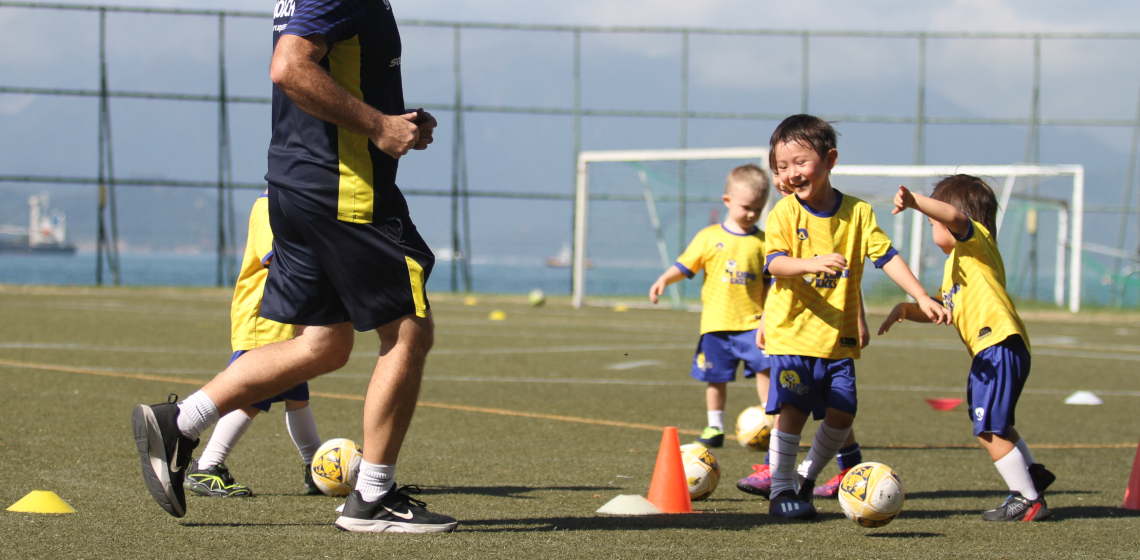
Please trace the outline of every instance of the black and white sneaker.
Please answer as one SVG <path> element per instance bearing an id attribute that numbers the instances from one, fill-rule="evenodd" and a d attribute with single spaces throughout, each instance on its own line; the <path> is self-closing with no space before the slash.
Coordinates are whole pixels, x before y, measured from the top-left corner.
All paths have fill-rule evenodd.
<path id="1" fill-rule="evenodd" d="M 171 393 L 166 403 L 136 406 L 132 414 L 132 428 L 139 453 L 144 481 L 152 497 L 162 508 L 175 517 L 184 517 L 186 509 L 184 486 L 186 469 L 190 462 L 192 450 L 198 445 L 198 440 L 191 440 L 183 436 L 177 426 L 178 407 L 176 403 L 178 396 Z"/>
<path id="2" fill-rule="evenodd" d="M 986 521 L 1008 522 L 1015 521 L 1029 522 L 1046 520 L 1051 514 L 1042 495 L 1035 500 L 1029 500 L 1025 498 L 1018 492 L 1013 492 L 1000 507 L 984 512 L 982 518 Z"/>
<path id="3" fill-rule="evenodd" d="M 457 520 L 451 517 L 433 513 L 425 509 L 426 504 L 410 496 L 421 492 L 417 486 L 407 485 L 390 491 L 376 502 L 365 502 L 356 489 L 349 494 L 343 508 L 342 514 L 334 524 L 339 528 L 346 531 L 358 532 L 429 533 L 453 531 L 457 525 Z"/>
<path id="4" fill-rule="evenodd" d="M 787 519 L 800 519 L 804 520 L 813 519 L 816 515 L 816 510 L 811 503 L 801 501 L 793 490 L 785 490 L 772 497 L 769 506 L 769 514 L 775 516 Z"/>
<path id="5" fill-rule="evenodd" d="M 314 481 L 312 476 L 311 463 L 307 463 L 303 465 L 304 469 L 304 494 L 310 496 L 322 495 L 323 493 Z"/>

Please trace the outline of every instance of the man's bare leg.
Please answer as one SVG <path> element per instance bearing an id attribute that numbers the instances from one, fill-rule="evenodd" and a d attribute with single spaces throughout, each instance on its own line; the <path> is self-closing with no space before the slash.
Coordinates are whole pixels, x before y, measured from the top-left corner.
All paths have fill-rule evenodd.
<path id="1" fill-rule="evenodd" d="M 403 441 L 411 422 L 417 403 L 425 361 L 434 341 L 434 324 L 429 310 L 428 316 L 424 318 L 408 315 L 381 327 L 377 331 L 381 342 L 380 355 L 372 376 L 365 399 L 363 456 L 365 461 L 376 464 L 391 465 L 396 463 Z"/>
<path id="2" fill-rule="evenodd" d="M 341 368 L 347 363 L 353 347 L 354 335 L 351 323 L 322 326 L 297 327 L 298 334 L 295 338 L 250 350 L 207 384 L 201 390 L 212 400 L 220 415 L 224 415 L 231 411 L 277 395 L 300 383 Z"/>

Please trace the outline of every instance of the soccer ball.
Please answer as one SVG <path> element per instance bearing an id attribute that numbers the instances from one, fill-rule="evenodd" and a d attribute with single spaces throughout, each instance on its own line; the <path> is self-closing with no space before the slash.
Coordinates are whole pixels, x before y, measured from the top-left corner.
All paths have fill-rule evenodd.
<path id="1" fill-rule="evenodd" d="M 528 299 L 530 304 L 535 307 L 542 306 L 545 302 L 545 296 L 544 292 L 540 289 L 537 288 L 530 291 L 528 295 Z"/>
<path id="2" fill-rule="evenodd" d="M 768 415 L 762 406 L 752 406 L 742 411 L 738 417 L 736 425 L 736 437 L 741 446 L 750 448 L 757 451 L 764 451 L 768 449 L 771 432 L 774 427 L 775 416 Z"/>
<path id="3" fill-rule="evenodd" d="M 338 438 L 329 440 L 320 446 L 317 451 L 312 463 L 311 470 L 313 480 L 321 492 L 329 496 L 347 496 L 354 488 L 362 459 L 362 448 L 350 439 Z"/>
<path id="4" fill-rule="evenodd" d="M 903 486 L 899 477 L 889 466 L 879 463 L 867 462 L 854 466 L 841 481 L 838 497 L 841 508 L 846 516 L 860 526 L 871 528 L 886 526 L 901 512 L 905 498 Z"/>
<path id="5" fill-rule="evenodd" d="M 682 461 L 685 472 L 691 500 L 696 501 L 707 499 L 716 489 L 720 479 L 720 468 L 716 457 L 705 447 L 699 444 L 693 443 L 680 446 L 682 457 Z"/>

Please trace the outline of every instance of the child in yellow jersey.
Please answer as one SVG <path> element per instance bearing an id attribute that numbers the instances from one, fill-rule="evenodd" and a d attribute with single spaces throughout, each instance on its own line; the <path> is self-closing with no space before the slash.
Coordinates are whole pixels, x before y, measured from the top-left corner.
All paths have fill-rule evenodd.
<path id="1" fill-rule="evenodd" d="M 840 483 L 849 470 L 864 461 L 853 427 L 835 456 L 840 472 L 826 483 L 815 487 L 812 494 L 819 497 L 832 498 L 837 496 Z M 770 452 L 765 455 L 764 463 L 751 466 L 754 472 L 737 481 L 737 488 L 743 492 L 769 498 L 771 486 Z M 870 342 L 869 330 L 866 323 L 862 295 L 860 291 L 859 319 L 858 328 L 860 348 L 865 348 Z M 765 404 L 770 381 L 769 373 L 765 372 L 757 375 L 758 388 L 761 392 L 761 404 Z M 783 197 L 793 195 L 792 190 L 777 179 L 773 188 Z M 796 469 L 801 476 L 805 474 L 810 464 L 807 460 Z M 775 169 L 774 152 L 769 152 L 769 169 Z M 758 340 L 758 346 L 763 350 L 763 343 Z M 778 423 L 778 415 L 774 416 Z"/>
<path id="2" fill-rule="evenodd" d="M 756 225 L 768 200 L 768 180 L 764 170 L 750 163 L 733 169 L 728 176 L 723 200 L 728 212 L 724 223 L 707 227 L 698 233 L 676 263 L 661 275 L 650 288 L 649 298 L 655 304 L 667 286 L 704 270 L 700 338 L 691 369 L 691 377 L 706 382 L 707 426 L 696 442 L 709 447 L 722 448 L 724 439 L 724 411 L 728 381 L 734 381 L 738 364 L 743 361 L 745 378 L 757 376 L 758 390 L 763 398 L 759 377 L 769 369 L 767 356 L 756 346 L 756 330 L 760 323 L 767 283 L 762 279 L 765 234 Z"/>
<path id="3" fill-rule="evenodd" d="M 857 410 L 854 363 L 860 352 L 858 320 L 860 301 L 859 291 L 864 263 L 868 258 L 917 301 L 920 308 L 934 323 L 948 322 L 949 312 L 928 296 L 876 222 L 871 205 L 831 188 L 830 171 L 837 162 L 836 133 L 828 123 L 810 115 L 795 115 L 784 120 L 776 129 L 770 140 L 779 179 L 794 192 L 777 203 L 767 219 L 767 271 L 776 278 L 768 297 L 760 336 L 772 361 L 773 374 L 766 411 L 781 414 L 770 441 L 771 495 L 769 514 L 794 519 L 814 518 L 813 493 L 816 479 L 846 440 Z M 795 464 L 802 431 L 809 414 L 823 421 L 815 435 L 799 492 L 795 488 Z"/>
<path id="4" fill-rule="evenodd" d="M 1010 495 L 1001 506 L 983 513 L 983 519 L 989 521 L 1037 521 L 1050 517 L 1043 493 L 1056 476 L 1035 462 L 1025 442 L 1014 427 L 1015 408 L 1030 370 L 1030 344 L 1027 332 L 1006 290 L 1004 266 L 993 234 L 998 205 L 994 192 L 982 179 L 968 175 L 956 175 L 940 180 L 929 198 L 901 187 L 895 198 L 895 214 L 911 207 L 928 216 L 933 228 L 934 241 L 947 255 L 941 290 L 944 304 L 951 309 L 956 329 L 973 359 L 967 386 L 968 412 L 974 424 L 974 434 L 987 451 L 1010 490 Z M 902 303 L 894 308 L 880 329 L 880 335 L 904 318 L 925 323 L 925 316 L 915 311 L 914 304 Z"/>
<path id="5" fill-rule="evenodd" d="M 305 463 L 304 492 L 310 496 L 322 493 L 312 481 L 310 467 L 314 454 L 321 444 L 309 402 L 308 383 L 302 383 L 278 396 L 236 410 L 221 418 L 200 458 L 189 465 L 184 486 L 195 493 L 212 497 L 247 497 L 253 494 L 248 487 L 236 484 L 224 461 L 260 411 L 268 411 L 274 402 L 285 402 L 287 428 Z M 269 267 L 273 258 L 273 235 L 269 224 L 267 198 L 264 193 L 255 202 L 250 216 L 246 248 L 231 307 L 231 341 L 234 352 L 229 362 L 237 360 L 246 350 L 294 338 L 294 327 L 258 317 Z"/>

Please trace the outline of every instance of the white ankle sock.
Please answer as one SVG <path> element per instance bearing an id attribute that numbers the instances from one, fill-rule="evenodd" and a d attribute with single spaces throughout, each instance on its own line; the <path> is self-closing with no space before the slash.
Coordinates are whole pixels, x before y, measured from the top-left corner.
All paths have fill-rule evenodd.
<path id="1" fill-rule="evenodd" d="M 1036 463 L 1024 439 L 1025 438 L 1019 438 L 1018 442 L 1015 444 L 1017 449 L 1021 454 L 1027 467 L 1032 465 Z"/>
<path id="2" fill-rule="evenodd" d="M 195 392 L 178 404 L 179 412 L 177 419 L 178 427 L 182 435 L 192 440 L 197 440 L 203 431 L 218 421 L 219 417 L 219 412 L 212 400 L 207 394 L 200 390 Z"/>
<path id="3" fill-rule="evenodd" d="M 224 462 L 234 447 L 252 423 L 252 419 L 240 410 L 236 410 L 223 417 L 218 422 L 204 451 L 197 462 L 199 469 L 208 469 Z"/>
<path id="4" fill-rule="evenodd" d="M 795 462 L 797 457 L 801 436 L 797 434 L 788 434 L 774 429 L 771 434 L 770 445 L 770 461 L 771 485 L 770 496 L 774 497 L 784 490 L 795 490 L 794 475 Z"/>
<path id="5" fill-rule="evenodd" d="M 1011 491 L 1019 492 L 1025 499 L 1035 500 L 1038 496 L 1023 457 L 1016 447 L 1004 457 L 995 462 L 995 466 Z"/>
<path id="6" fill-rule="evenodd" d="M 830 427 L 825 423 L 821 423 L 814 437 L 812 446 L 809 450 L 805 478 L 812 481 L 816 480 L 824 468 L 836 455 L 851 430 L 850 427 L 841 430 Z"/>
<path id="7" fill-rule="evenodd" d="M 355 489 L 360 492 L 362 499 L 367 502 L 374 502 L 378 500 L 391 490 L 394 485 L 394 475 L 397 464 L 386 465 L 374 464 L 361 460 L 360 468 Z"/>
<path id="8" fill-rule="evenodd" d="M 707 412 L 708 422 L 708 426 L 715 427 L 724 431 L 724 416 L 725 414 L 723 410 L 717 410 L 715 411 L 711 410 Z"/>
<path id="9" fill-rule="evenodd" d="M 315 453 L 321 444 L 311 407 L 307 405 L 303 408 L 286 412 L 286 422 L 289 433 L 305 464 L 311 464 Z"/>

